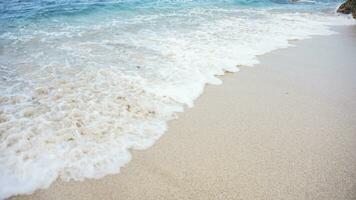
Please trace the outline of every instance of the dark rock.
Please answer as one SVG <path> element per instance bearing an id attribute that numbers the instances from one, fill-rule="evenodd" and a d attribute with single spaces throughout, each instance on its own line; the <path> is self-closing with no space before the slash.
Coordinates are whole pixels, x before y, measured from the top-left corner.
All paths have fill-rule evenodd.
<path id="1" fill-rule="evenodd" d="M 346 2 L 345 2 L 338 8 L 337 12 L 345 14 L 352 14 L 353 18 L 355 18 L 356 20 L 356 0 L 346 0 Z"/>

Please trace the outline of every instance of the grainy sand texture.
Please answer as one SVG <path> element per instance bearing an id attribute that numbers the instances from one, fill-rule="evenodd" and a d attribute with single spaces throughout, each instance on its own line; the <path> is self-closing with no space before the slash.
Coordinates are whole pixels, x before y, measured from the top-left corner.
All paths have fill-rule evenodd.
<path id="1" fill-rule="evenodd" d="M 242 67 L 240 73 L 228 74 L 222 78 L 225 83 L 221 86 L 208 86 L 203 94 L 196 102 L 194 107 L 179 115 L 179 119 L 170 122 L 168 131 L 151 149 L 133 152 L 133 160 L 122 169 L 120 174 L 109 176 L 99 180 L 87 180 L 83 182 L 56 182 L 48 190 L 40 190 L 29 196 L 20 196 L 13 199 L 124 199 L 143 199 L 147 200 L 170 199 L 269 199 L 356 200 L 356 27 L 335 28 L 341 34 L 330 36 L 315 37 L 301 41 L 291 42 L 296 46 L 278 50 L 259 57 L 262 64 L 251 67 Z"/>

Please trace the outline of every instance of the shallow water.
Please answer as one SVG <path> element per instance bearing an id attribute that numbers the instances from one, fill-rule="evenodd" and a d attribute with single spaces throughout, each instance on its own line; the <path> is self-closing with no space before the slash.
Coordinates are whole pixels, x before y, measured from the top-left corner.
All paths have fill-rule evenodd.
<path id="1" fill-rule="evenodd" d="M 106 1 L 92 0 L 30 1 L 13 0 L 0 2 L 0 193 L 0 199 L 13 195 L 31 193 L 36 189 L 48 187 L 56 178 L 80 180 L 87 178 L 99 178 L 105 175 L 119 172 L 120 167 L 131 160 L 129 149 L 145 149 L 152 145 L 166 130 L 166 121 L 175 118 L 175 113 L 183 111 L 184 106 L 192 106 L 194 101 L 202 92 L 205 84 L 221 84 L 220 80 L 215 77 L 227 71 L 236 72 L 238 65 L 252 66 L 258 62 L 255 56 L 288 46 L 288 40 L 308 38 L 312 35 L 328 35 L 333 33 L 328 27 L 332 25 L 352 24 L 351 20 L 333 13 L 339 2 L 331 1 L 308 1 L 292 4 L 287 1 L 227 0 L 214 1 L 192 0 L 130 0 Z"/>

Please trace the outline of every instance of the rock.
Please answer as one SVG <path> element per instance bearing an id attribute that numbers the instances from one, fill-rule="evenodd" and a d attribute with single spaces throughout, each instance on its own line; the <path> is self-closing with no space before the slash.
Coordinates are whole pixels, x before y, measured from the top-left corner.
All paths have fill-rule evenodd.
<path id="1" fill-rule="evenodd" d="M 346 0 L 346 2 L 345 2 L 338 8 L 337 12 L 345 14 L 352 14 L 353 18 L 355 18 L 356 20 L 356 0 Z"/>

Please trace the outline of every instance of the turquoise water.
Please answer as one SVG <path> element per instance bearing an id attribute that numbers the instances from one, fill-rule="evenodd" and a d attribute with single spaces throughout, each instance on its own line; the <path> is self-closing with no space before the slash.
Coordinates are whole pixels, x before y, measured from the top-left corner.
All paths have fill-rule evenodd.
<path id="1" fill-rule="evenodd" d="M 339 1 L 303 1 L 296 3 L 285 1 L 246 1 L 220 0 L 216 1 L 190 0 L 121 0 L 33 1 L 9 0 L 0 2 L 0 200 L 16 194 L 28 194 L 40 188 L 45 188 L 58 178 L 65 180 L 82 180 L 88 178 L 100 178 L 108 174 L 119 173 L 120 168 L 132 159 L 129 149 L 147 149 L 166 131 L 166 122 L 177 117 L 176 113 L 194 105 L 194 101 L 203 91 L 206 84 L 222 84 L 216 75 L 223 75 L 226 71 L 239 72 L 238 66 L 253 66 L 259 62 L 256 56 L 281 48 L 289 47 L 288 40 L 309 38 L 313 35 L 329 35 L 334 33 L 328 26 L 354 24 L 347 17 L 334 14 Z"/>
<path id="2" fill-rule="evenodd" d="M 297 3 L 293 3 L 288 0 L 219 0 L 215 1 L 207 0 L 115 0 L 61 0 L 57 1 L 53 0 L 32 0 L 28 1 L 14 0 L 0 1 L 0 34 L 20 27 L 25 27 L 37 23 L 43 25 L 54 26 L 60 22 L 81 23 L 93 23 L 106 17 L 121 15 L 123 20 L 133 15 L 147 13 L 160 13 L 175 12 L 186 9 L 222 8 L 233 9 L 242 9 L 257 8 L 255 9 L 268 8 L 278 10 L 290 11 L 294 12 L 299 11 L 332 11 L 341 2 L 338 0 L 324 0 L 320 1 L 308 0 Z"/>
<path id="3" fill-rule="evenodd" d="M 83 15 L 87 16 L 98 12 L 102 14 L 104 13 L 117 12 L 161 12 L 167 10 L 173 10 L 186 9 L 196 7 L 224 7 L 247 8 L 276 7 L 293 10 L 302 9 L 334 9 L 341 1 L 332 0 L 314 1 L 302 1 L 298 3 L 292 3 L 287 0 L 219 0 L 215 1 L 207 0 L 115 0 L 72 0 L 60 0 L 56 1 L 52 0 L 32 0 L 28 1 L 12 0 L 0 2 L 0 19 L 2 24 L 5 24 L 10 27 L 14 25 L 13 23 L 27 22 L 28 23 L 43 19 L 62 17 L 71 17 Z"/>

